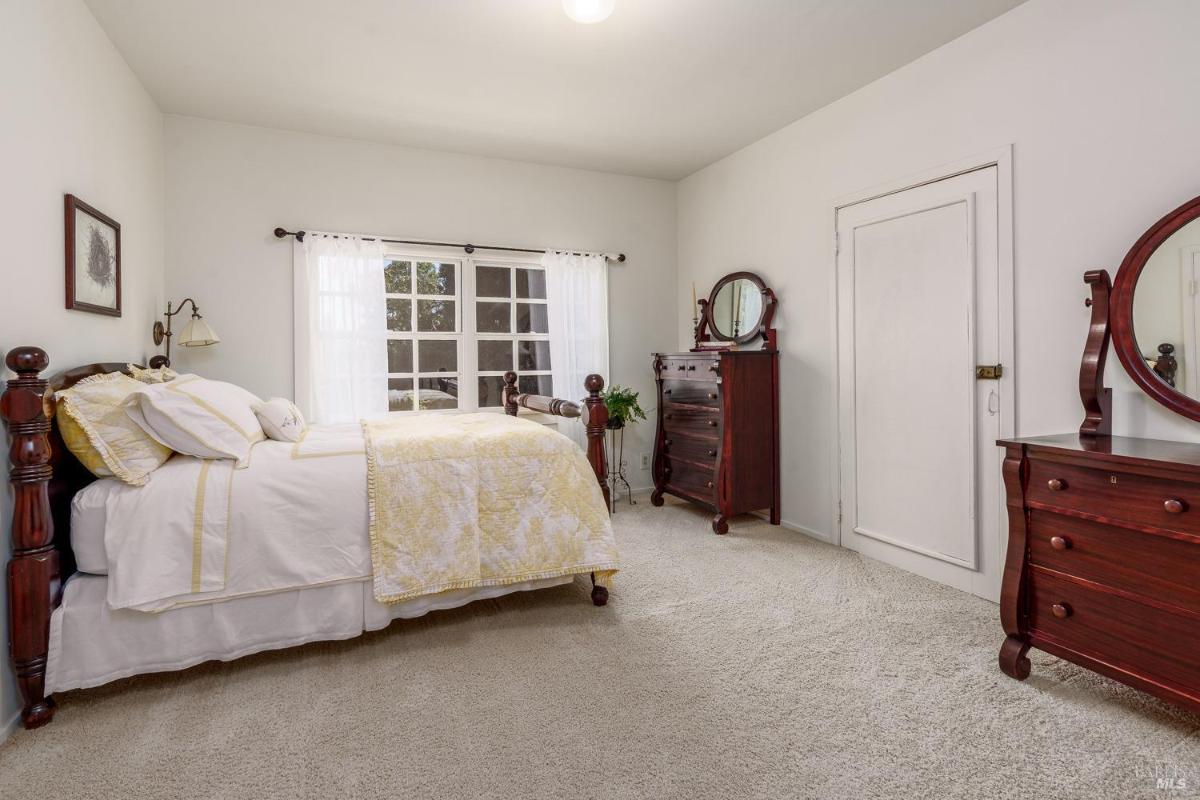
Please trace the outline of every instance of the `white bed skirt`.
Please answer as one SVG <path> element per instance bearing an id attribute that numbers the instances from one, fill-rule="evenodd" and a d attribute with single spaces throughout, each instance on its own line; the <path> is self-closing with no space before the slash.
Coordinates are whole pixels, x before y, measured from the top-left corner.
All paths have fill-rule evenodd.
<path id="1" fill-rule="evenodd" d="M 108 608 L 106 576 L 75 574 L 65 584 L 62 603 L 51 618 L 46 688 L 49 693 L 92 687 L 132 675 L 184 669 L 209 660 L 231 660 L 257 652 L 290 647 L 310 642 L 346 639 L 387 626 L 393 619 L 419 617 L 431 611 L 458 607 L 473 601 L 572 582 L 571 575 L 504 586 L 454 591 L 417 598 L 388 606 L 374 600 L 370 579 L 234 599 L 226 602 L 184 607 L 157 614 Z"/>

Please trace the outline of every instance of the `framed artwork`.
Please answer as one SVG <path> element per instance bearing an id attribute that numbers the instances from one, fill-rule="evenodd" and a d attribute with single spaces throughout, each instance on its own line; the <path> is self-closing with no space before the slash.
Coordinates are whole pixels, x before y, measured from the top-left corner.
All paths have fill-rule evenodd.
<path id="1" fill-rule="evenodd" d="M 66 308 L 113 316 L 121 317 L 121 251 L 119 223 L 72 195 L 66 194 L 65 200 L 66 304 Z"/>

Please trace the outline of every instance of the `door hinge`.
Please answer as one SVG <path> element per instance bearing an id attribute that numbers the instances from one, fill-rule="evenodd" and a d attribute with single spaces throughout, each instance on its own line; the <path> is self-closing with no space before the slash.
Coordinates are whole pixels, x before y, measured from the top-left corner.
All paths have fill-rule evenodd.
<path id="1" fill-rule="evenodd" d="M 838 500 L 838 509 L 837 522 L 839 526 L 843 523 L 843 512 L 842 501 Z"/>
<path id="2" fill-rule="evenodd" d="M 977 380 L 995 380 L 1000 379 L 1003 375 L 1003 367 L 999 364 L 993 365 L 980 365 L 975 367 L 975 375 Z"/>
<path id="3" fill-rule="evenodd" d="M 834 240 L 834 254 L 836 258 L 840 253 L 840 238 L 839 234 L 835 229 Z"/>

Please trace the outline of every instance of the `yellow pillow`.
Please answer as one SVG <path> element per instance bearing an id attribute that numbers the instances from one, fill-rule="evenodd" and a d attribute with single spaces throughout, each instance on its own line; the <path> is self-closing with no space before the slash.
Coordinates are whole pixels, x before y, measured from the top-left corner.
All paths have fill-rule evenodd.
<path id="1" fill-rule="evenodd" d="M 128 416 L 121 403 L 133 392 L 145 387 L 144 383 L 118 372 L 92 376 L 81 381 L 71 388 L 57 393 L 57 416 L 60 432 L 67 447 L 93 474 L 102 477 L 114 476 L 129 484 L 138 485 L 145 483 L 147 476 L 169 458 L 172 451 L 152 438 Z"/>

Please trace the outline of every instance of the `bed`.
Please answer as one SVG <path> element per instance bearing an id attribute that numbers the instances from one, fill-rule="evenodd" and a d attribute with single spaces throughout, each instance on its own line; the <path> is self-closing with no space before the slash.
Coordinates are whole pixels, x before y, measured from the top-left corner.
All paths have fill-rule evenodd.
<path id="1" fill-rule="evenodd" d="M 386 452 L 367 426 L 315 426 L 300 443 L 260 441 L 244 469 L 176 454 L 159 467 L 144 486 L 130 486 L 112 478 L 96 478 L 66 449 L 54 418 L 55 394 L 91 376 L 126 370 L 123 363 L 92 364 L 43 378 L 50 359 L 40 348 L 24 347 L 9 351 L 5 363 L 16 375 L 0 399 L 0 408 L 12 438 L 10 480 L 14 488 L 11 558 L 8 567 L 11 655 L 23 701 L 22 722 L 33 729 L 53 720 L 55 692 L 88 688 L 131 675 L 177 669 L 315 641 L 347 639 L 391 622 L 510 593 L 547 588 L 590 575 L 592 603 L 600 607 L 608 602 L 607 576 L 616 570 L 615 546 L 574 543 L 586 553 L 561 570 L 505 572 L 503 580 L 431 583 L 416 588 L 390 586 L 379 567 L 376 528 L 390 512 L 415 531 L 421 518 L 406 516 L 408 503 L 394 502 L 389 510 L 374 469 Z M 587 430 L 587 460 L 571 467 L 578 483 L 581 470 L 593 498 L 579 514 L 602 514 L 609 538 L 607 470 L 603 439 L 608 413 L 600 394 L 604 384 L 600 375 L 587 376 L 587 398 L 580 403 L 517 392 L 517 375 L 507 373 L 503 393 L 504 415 L 439 415 L 443 438 L 470 443 L 506 468 L 522 459 L 537 465 L 540 451 L 511 453 L 485 437 L 499 426 L 537 425 L 517 417 L 519 408 L 582 421 Z M 535 506 L 539 499 L 501 481 L 501 506 Z M 172 570 L 192 570 L 193 584 L 180 594 L 163 587 Z M 191 562 L 170 549 L 174 529 L 196 540 Z M 387 474 L 392 495 L 406 487 L 405 476 L 422 466 L 414 463 Z M 305 503 L 304 498 L 337 495 L 338 505 L 313 503 L 288 517 L 283 510 Z M 484 549 L 506 550 L 482 540 L 476 544 L 481 562 L 493 557 Z M 584 538 L 564 521 L 556 536 Z M 423 523 L 424 537 L 453 536 Z M 195 486 L 195 474 L 201 475 L 196 497 L 179 487 Z M 402 423 L 393 434 L 404 444 Z M 219 493 L 228 475 L 228 497 Z"/>

